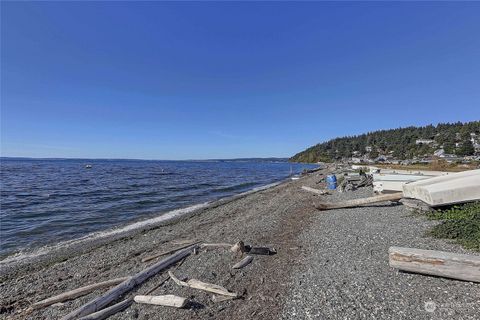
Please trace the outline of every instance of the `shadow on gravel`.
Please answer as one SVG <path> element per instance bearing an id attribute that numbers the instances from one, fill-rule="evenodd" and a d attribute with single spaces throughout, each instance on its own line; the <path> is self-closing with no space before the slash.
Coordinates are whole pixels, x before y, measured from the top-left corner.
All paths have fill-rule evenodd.
<path id="1" fill-rule="evenodd" d="M 188 305 L 185 307 L 188 309 L 196 310 L 200 310 L 205 308 L 205 305 L 202 304 L 194 301 L 189 301 Z"/>

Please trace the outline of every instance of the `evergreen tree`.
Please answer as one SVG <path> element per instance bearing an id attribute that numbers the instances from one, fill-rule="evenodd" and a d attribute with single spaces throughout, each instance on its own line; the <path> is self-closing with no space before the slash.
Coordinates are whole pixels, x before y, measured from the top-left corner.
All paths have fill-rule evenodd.
<path id="1" fill-rule="evenodd" d="M 466 140 L 464 141 L 463 141 L 458 153 L 463 156 L 468 156 L 473 155 L 475 151 L 472 143 L 470 140 Z"/>
<path id="2" fill-rule="evenodd" d="M 334 139 L 318 144 L 303 151 L 294 156 L 289 160 L 299 162 L 315 162 L 320 161 L 327 162 L 332 161 L 346 157 L 351 157 L 354 151 L 358 151 L 361 156 L 368 155 L 371 157 L 378 157 L 378 152 L 387 153 L 393 152 L 394 157 L 398 159 L 410 159 L 415 156 L 432 155 L 435 148 L 431 145 L 416 144 L 416 140 L 421 139 L 433 139 L 438 145 L 442 145 L 446 153 L 455 153 L 455 142 L 464 141 L 459 151 L 460 153 L 469 155 L 474 153 L 473 147 L 470 141 L 470 133 L 475 133 L 480 134 L 480 121 L 474 121 L 464 124 L 460 122 L 439 124 L 435 126 L 431 125 L 423 127 L 410 127 L 370 132 L 356 136 L 350 136 Z M 366 147 L 372 147 L 372 152 L 368 151 Z"/>

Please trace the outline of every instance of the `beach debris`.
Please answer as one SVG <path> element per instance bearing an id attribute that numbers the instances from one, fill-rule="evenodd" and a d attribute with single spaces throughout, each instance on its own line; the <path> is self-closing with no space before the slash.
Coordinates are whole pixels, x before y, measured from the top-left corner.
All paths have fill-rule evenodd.
<path id="1" fill-rule="evenodd" d="M 338 185 L 337 190 L 339 192 L 346 192 L 355 190 L 361 187 L 370 186 L 373 184 L 373 179 L 372 175 L 360 174 L 358 174 L 352 175 L 352 173 L 348 173 L 350 174 L 345 175 L 342 180 L 340 184 Z"/>
<path id="2" fill-rule="evenodd" d="M 138 303 L 147 304 L 166 306 L 178 308 L 184 308 L 188 303 L 188 299 L 174 295 L 162 295 L 152 296 L 142 295 L 138 295 L 134 297 L 134 301 Z"/>
<path id="3" fill-rule="evenodd" d="M 330 193 L 326 190 L 322 190 L 313 188 L 307 186 L 303 186 L 300 188 L 306 191 L 314 193 L 320 195 L 325 195 Z"/>
<path id="4" fill-rule="evenodd" d="M 71 312 L 62 318 L 63 320 L 72 319 L 88 315 L 102 309 L 104 307 L 116 300 L 121 296 L 136 286 L 142 283 L 159 272 L 167 268 L 173 264 L 185 258 L 191 254 L 194 248 L 199 246 L 196 243 L 171 255 L 159 261 L 116 286 L 105 293 Z"/>
<path id="5" fill-rule="evenodd" d="M 190 246 L 196 244 L 200 243 L 200 241 L 195 241 L 190 243 L 189 243 L 179 246 L 175 248 L 164 251 L 160 253 L 149 256 L 142 259 L 142 262 L 147 262 L 157 258 L 164 255 L 170 254 Z"/>
<path id="6" fill-rule="evenodd" d="M 168 273 L 172 280 L 178 285 L 188 287 L 205 291 L 221 295 L 233 297 L 239 296 L 235 293 L 230 292 L 225 288 L 221 286 L 213 284 L 203 282 L 195 279 L 191 279 L 185 282 L 180 280 L 170 271 L 168 271 Z"/>
<path id="7" fill-rule="evenodd" d="M 87 294 L 98 289 L 106 288 L 126 281 L 130 277 L 122 277 L 88 285 L 51 297 L 35 303 L 29 308 L 33 309 L 37 309 L 46 307 L 53 304 L 65 301 L 74 299 Z"/>
<path id="8" fill-rule="evenodd" d="M 358 199 L 349 200 L 337 203 L 314 203 L 315 208 L 319 210 L 327 210 L 341 208 L 346 208 L 355 207 L 363 205 L 386 201 L 396 201 L 402 199 L 404 193 L 401 192 L 389 194 L 379 195 L 371 197 Z"/>
<path id="9" fill-rule="evenodd" d="M 230 248 L 230 252 L 231 251 L 235 253 L 244 253 L 246 251 L 244 242 L 242 241 L 240 241 L 238 242 Z"/>
<path id="10" fill-rule="evenodd" d="M 246 266 L 252 262 L 253 261 L 253 257 L 249 255 L 247 255 L 247 256 L 233 266 L 231 267 L 234 269 L 240 269 Z"/>
<path id="11" fill-rule="evenodd" d="M 126 309 L 127 308 L 133 303 L 133 299 L 132 298 L 128 298 L 126 299 L 121 301 L 111 306 L 83 317 L 79 318 L 79 320 L 101 320 L 106 319 L 111 316 Z"/>
<path id="12" fill-rule="evenodd" d="M 440 176 L 418 181 L 403 185 L 403 193 L 405 197 L 421 200 L 429 205 L 433 207 L 480 200 L 480 169 L 476 170 L 472 170 L 446 175 Z"/>
<path id="13" fill-rule="evenodd" d="M 256 247 L 246 246 L 246 250 L 249 254 L 264 255 L 273 255 L 277 253 L 277 252 L 274 248 L 262 247 Z"/>
<path id="14" fill-rule="evenodd" d="M 433 250 L 426 250 L 413 248 L 397 247 L 389 247 L 389 263 L 391 267 L 410 272 L 418 273 L 475 282 L 480 282 L 480 256 L 453 253 Z"/>

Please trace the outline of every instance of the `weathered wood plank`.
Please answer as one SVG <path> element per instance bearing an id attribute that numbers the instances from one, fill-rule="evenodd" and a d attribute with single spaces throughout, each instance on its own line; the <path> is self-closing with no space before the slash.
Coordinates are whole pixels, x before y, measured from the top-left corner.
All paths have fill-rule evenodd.
<path id="1" fill-rule="evenodd" d="M 474 282 L 480 282 L 480 256 L 461 254 L 432 250 L 427 250 L 411 248 L 397 247 L 389 247 L 389 262 L 390 266 L 401 270 L 418 273 L 438 276 Z"/>

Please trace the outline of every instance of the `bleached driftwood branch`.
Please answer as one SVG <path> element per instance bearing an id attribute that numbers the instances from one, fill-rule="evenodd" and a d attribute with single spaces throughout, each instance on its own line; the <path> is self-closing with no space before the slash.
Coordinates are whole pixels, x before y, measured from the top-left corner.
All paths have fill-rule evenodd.
<path id="1" fill-rule="evenodd" d="M 142 262 L 147 262 L 164 255 L 170 254 L 195 244 L 199 243 L 201 241 L 194 241 L 196 242 L 191 242 L 187 244 L 182 245 L 172 249 L 170 249 L 166 251 L 160 252 L 160 253 L 149 256 L 142 259 Z"/>
<path id="2" fill-rule="evenodd" d="M 31 309 L 37 309 L 41 308 L 46 307 L 55 303 L 61 302 L 73 299 L 87 294 L 98 289 L 109 287 L 126 281 L 130 277 L 123 277 L 92 284 L 69 291 L 49 298 L 35 303 L 31 307 Z"/>
<path id="3" fill-rule="evenodd" d="M 213 284 L 203 282 L 195 279 L 191 279 L 186 282 L 179 280 L 170 270 L 168 273 L 169 275 L 175 283 L 181 286 L 183 286 L 201 290 L 217 294 L 234 297 L 235 297 L 239 296 L 235 293 L 230 292 L 225 288 L 221 286 Z"/>
<path id="4" fill-rule="evenodd" d="M 102 309 L 110 303 L 116 300 L 121 296 L 154 275 L 191 254 L 192 250 L 198 246 L 193 244 L 192 246 L 185 248 L 158 262 L 140 272 L 108 291 L 104 294 L 92 300 L 86 304 L 68 314 L 62 318 L 63 320 L 76 319 L 76 318 L 88 315 Z"/>
<path id="5" fill-rule="evenodd" d="M 182 308 L 186 306 L 188 302 L 189 301 L 185 298 L 173 295 L 165 295 L 151 296 L 139 295 L 134 297 L 134 301 L 138 303 L 149 304 Z"/>
<path id="6" fill-rule="evenodd" d="M 247 256 L 237 263 L 231 268 L 236 269 L 240 269 L 246 266 L 252 262 L 253 261 L 253 257 L 248 255 Z"/>

